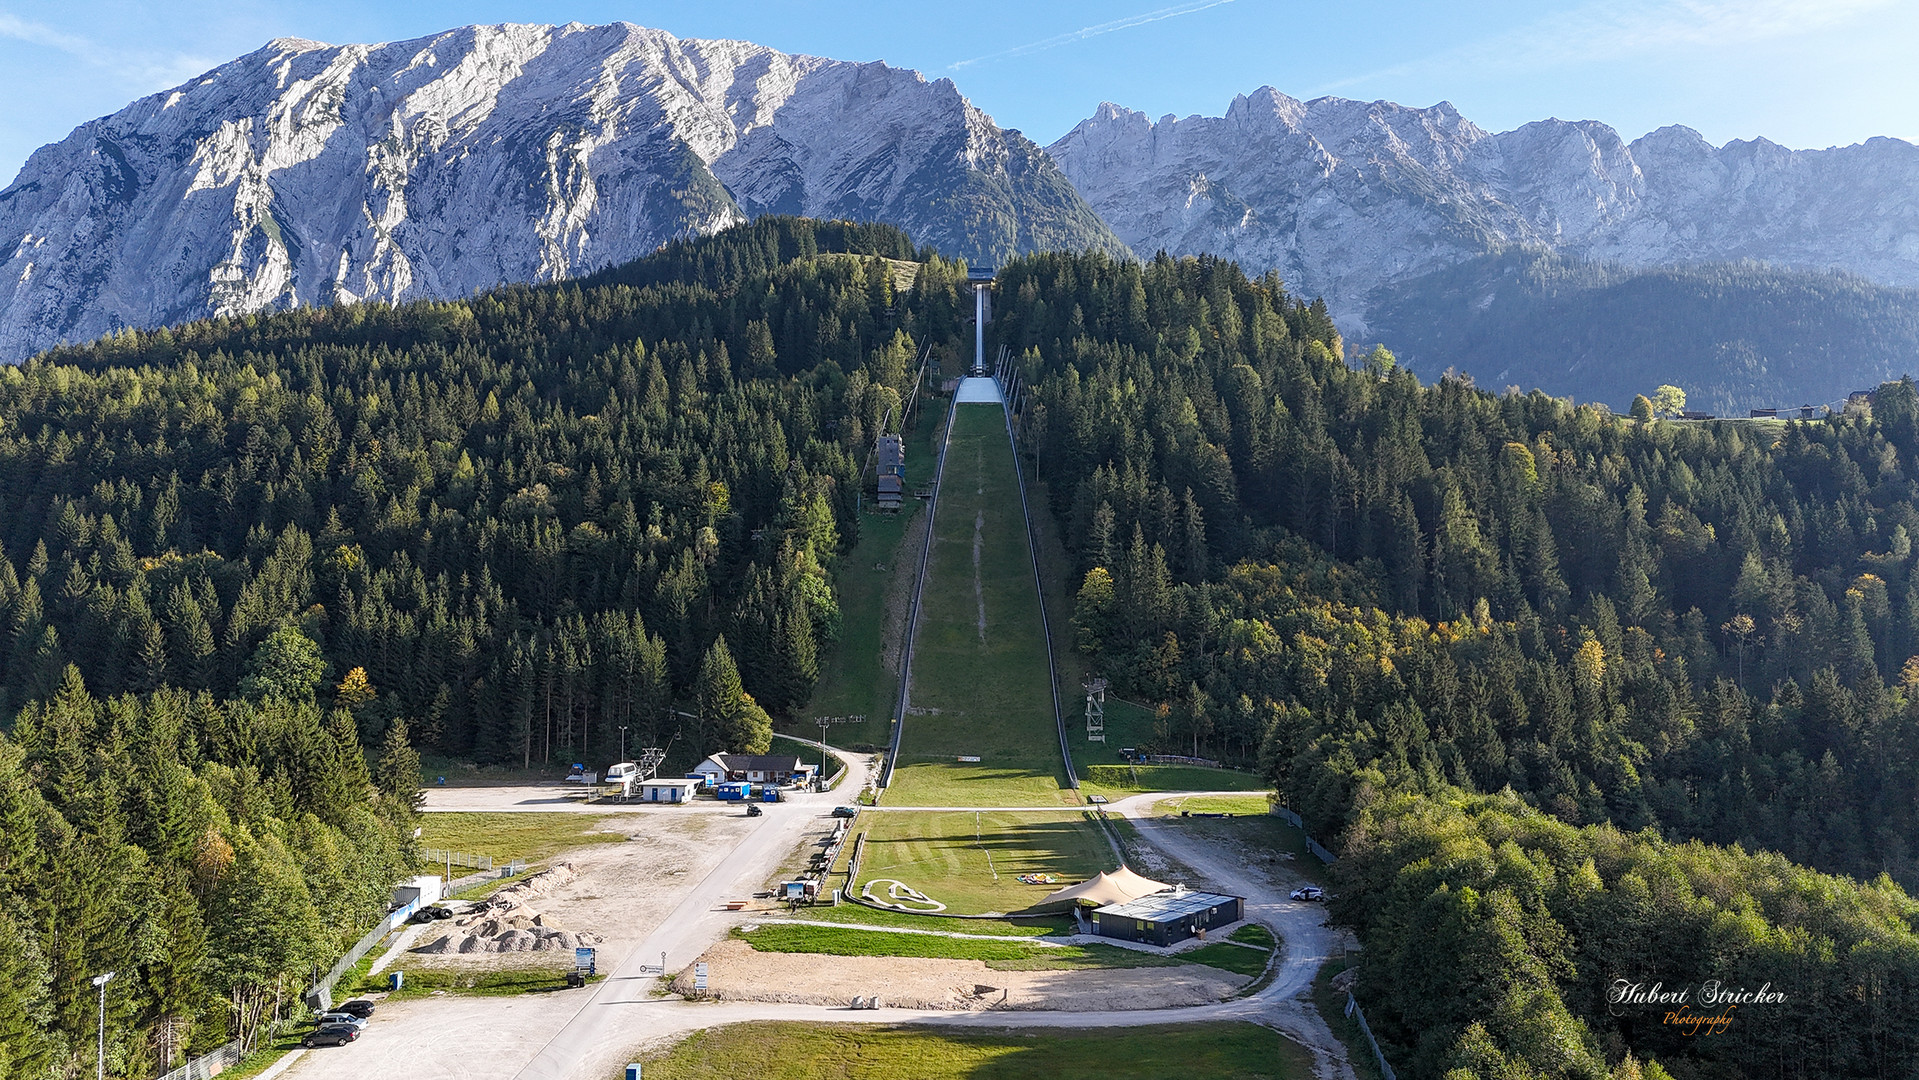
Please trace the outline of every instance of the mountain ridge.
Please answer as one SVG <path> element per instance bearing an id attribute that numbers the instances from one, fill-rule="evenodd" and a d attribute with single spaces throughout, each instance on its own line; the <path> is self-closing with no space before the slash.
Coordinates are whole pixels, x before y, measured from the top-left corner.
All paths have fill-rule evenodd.
<path id="1" fill-rule="evenodd" d="M 886 221 L 951 254 L 990 261 L 1045 247 L 1126 251 L 1035 143 L 998 127 L 949 81 L 886 65 L 787 54 L 748 42 L 689 39 L 625 23 L 469 26 L 407 41 L 338 46 L 287 37 L 81 127 L 34 154 L 0 197 L 0 358 L 17 359 L 57 342 L 190 318 L 340 301 L 454 297 L 503 282 L 564 279 L 643 255 L 676 237 L 705 234 L 765 212 Z"/>
<path id="2" fill-rule="evenodd" d="M 1848 271 L 1891 286 L 1919 286 L 1919 205 L 1897 194 L 1919 188 L 1919 145 L 1884 137 L 1826 150 L 1790 150 L 1764 139 L 1736 140 L 1715 148 L 1693 129 L 1670 124 L 1629 143 L 1601 121 L 1539 120 L 1505 132 L 1486 132 L 1445 101 L 1427 108 L 1326 97 L 1301 102 L 1268 86 L 1234 99 L 1222 116 L 1149 117 L 1109 102 L 1047 149 L 1075 185 L 1138 255 L 1211 253 L 1241 261 L 1253 272 L 1276 269 L 1302 292 L 1322 295 L 1347 328 L 1364 332 L 1368 295 L 1377 287 L 1451 266 L 1498 248 L 1521 244 L 1628 266 L 1757 259 L 1799 269 Z"/>

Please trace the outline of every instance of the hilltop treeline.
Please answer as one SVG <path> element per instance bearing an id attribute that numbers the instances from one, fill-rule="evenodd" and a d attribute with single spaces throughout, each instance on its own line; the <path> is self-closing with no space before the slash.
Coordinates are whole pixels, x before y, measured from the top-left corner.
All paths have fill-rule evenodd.
<path id="1" fill-rule="evenodd" d="M 1454 379 L 1424 387 L 1381 349 L 1353 368 L 1319 311 L 1221 261 L 1158 259 L 1143 266 L 1090 257 L 1039 256 L 1002 270 L 997 330 L 1021 355 L 1032 390 L 1026 430 L 1081 577 L 1075 619 L 1081 646 L 1121 693 L 1163 705 L 1159 747 L 1256 761 L 1315 832 L 1365 854 L 1367 809 L 1395 796 L 1507 791 L 1556 820 L 1771 850 L 1825 871 L 1919 882 L 1911 837 L 1918 826 L 1919 594 L 1911 571 L 1919 439 L 1919 396 L 1908 382 L 1883 386 L 1873 412 L 1808 425 L 1640 425 L 1540 394 L 1493 396 Z M 1421 1075 L 1438 1075 L 1462 1044 L 1420 1051 Z M 1529 1058 L 1508 1075 L 1569 1075 Z M 1488 1021 L 1497 1046 L 1524 1034 Z M 1787 1072 L 1811 1075 L 1806 1057 Z"/>
<path id="2" fill-rule="evenodd" d="M 316 964 L 323 969 L 383 911 L 389 886 L 409 868 L 419 748 L 480 762 L 610 761 L 625 726 L 629 747 L 680 737 L 689 749 L 765 749 L 773 715 L 802 707 L 840 625 L 831 568 L 857 533 L 862 466 L 876 433 L 898 425 L 921 358 L 948 352 L 958 335 L 963 267 L 917 254 L 897 230 L 765 219 L 577 285 L 507 288 L 464 302 L 301 310 L 123 334 L 0 371 L 0 717 L 12 717 L 0 755 L 0 1077 L 66 1075 L 92 1050 L 93 973 L 119 971 L 107 999 L 110 1070 L 150 1075 L 292 1006 Z"/>

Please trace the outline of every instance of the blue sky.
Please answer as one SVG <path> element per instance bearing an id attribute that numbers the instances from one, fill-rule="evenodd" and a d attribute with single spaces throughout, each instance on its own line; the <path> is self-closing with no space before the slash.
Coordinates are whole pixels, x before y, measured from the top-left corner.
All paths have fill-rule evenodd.
<path id="1" fill-rule="evenodd" d="M 741 37 L 785 50 L 856 60 L 878 59 L 949 78 L 1002 124 L 1049 143 L 1107 99 L 1159 116 L 1220 113 L 1234 96 L 1267 84 L 1301 98 L 1330 94 L 1423 106 L 1447 99 L 1484 128 L 1501 131 L 1546 116 L 1607 121 L 1630 139 L 1669 122 L 1696 127 L 1715 143 L 1761 135 L 1794 147 L 1825 147 L 1885 134 L 1919 139 L 1919 4 L 1911 0 L 1463 0 L 1187 0 L 944 3 L 688 0 L 553 3 L 534 0 L 264 2 L 260 0 L 176 0 L 160 5 L 111 0 L 0 0 L 0 178 L 10 179 L 33 149 L 141 95 L 163 89 L 280 35 L 340 43 L 404 39 L 474 22 L 636 22 L 687 37 Z"/>

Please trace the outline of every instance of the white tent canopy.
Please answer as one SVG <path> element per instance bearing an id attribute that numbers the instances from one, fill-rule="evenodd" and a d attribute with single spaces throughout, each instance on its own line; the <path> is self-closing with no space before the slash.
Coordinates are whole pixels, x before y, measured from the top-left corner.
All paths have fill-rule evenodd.
<path id="1" fill-rule="evenodd" d="M 1058 890 L 1046 897 L 1041 903 L 1069 902 L 1088 904 L 1098 907 L 1125 902 L 1169 889 L 1169 885 L 1146 878 L 1123 866 L 1112 872 L 1102 872 L 1093 878 Z"/>

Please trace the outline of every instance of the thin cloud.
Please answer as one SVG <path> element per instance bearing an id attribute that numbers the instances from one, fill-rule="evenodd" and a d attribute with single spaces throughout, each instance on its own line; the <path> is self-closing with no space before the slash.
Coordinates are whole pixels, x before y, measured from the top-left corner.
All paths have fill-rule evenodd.
<path id="1" fill-rule="evenodd" d="M 69 55 L 89 65 L 110 70 L 121 83 L 149 91 L 176 85 L 210 68 L 212 64 L 204 58 L 188 54 L 159 54 L 104 46 L 86 37 L 67 33 L 41 23 L 24 20 L 0 11 L 0 37 L 49 48 Z"/>
<path id="2" fill-rule="evenodd" d="M 1892 0 L 1653 0 L 1635 5 L 1599 3 L 1553 15 L 1513 31 L 1399 64 L 1324 84 L 1315 92 L 1324 93 L 1378 80 L 1465 70 L 1534 70 L 1572 64 L 1619 60 L 1684 46 L 1724 46 L 1812 32 L 1891 5 Z"/>
<path id="3" fill-rule="evenodd" d="M 1078 30 L 951 64 L 947 70 L 957 70 L 988 61 L 1025 55 L 1083 41 L 1119 31 L 1196 13 L 1234 2 L 1236 0 L 1201 0 L 1169 7 L 1083 28 Z"/>
<path id="4" fill-rule="evenodd" d="M 25 20 L 4 12 L 0 12 L 0 36 L 52 48 L 80 57 L 91 59 L 96 50 L 92 43 L 86 39 L 59 31 L 44 24 Z"/>

